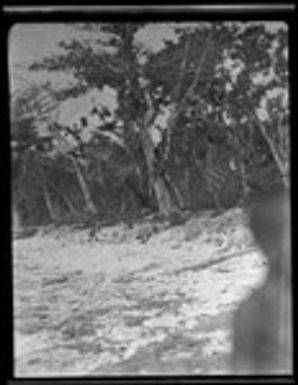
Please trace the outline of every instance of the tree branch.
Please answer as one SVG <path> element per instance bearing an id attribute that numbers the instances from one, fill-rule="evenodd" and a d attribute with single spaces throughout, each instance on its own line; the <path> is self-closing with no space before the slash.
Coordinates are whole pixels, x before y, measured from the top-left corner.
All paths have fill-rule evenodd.
<path id="1" fill-rule="evenodd" d="M 172 93 L 172 97 L 169 99 L 177 100 L 178 96 L 179 96 L 179 92 L 181 89 L 182 84 L 186 70 L 189 53 L 190 47 L 190 36 L 188 36 L 188 39 L 185 45 L 184 56 L 184 58 L 181 62 L 180 69 L 180 75 L 179 80 L 177 84 L 174 88 Z"/>
<path id="2" fill-rule="evenodd" d="M 178 115 L 184 108 L 188 98 L 192 96 L 193 96 L 196 87 L 199 80 L 202 69 L 207 56 L 208 51 L 211 45 L 212 32 L 210 32 L 207 37 L 204 49 L 202 55 L 201 55 L 199 64 L 195 73 L 194 79 L 192 84 L 187 91 L 184 96 L 184 97 L 180 103 L 179 108 L 177 112 Z"/>
<path id="3" fill-rule="evenodd" d="M 193 82 L 185 94 L 182 100 L 179 104 L 178 106 L 176 102 L 174 107 L 173 105 L 173 110 L 171 114 L 170 115 L 168 122 L 168 129 L 170 132 L 172 128 L 175 124 L 176 120 L 185 107 L 186 104 L 189 97 L 193 95 L 196 87 L 199 80 L 203 65 L 206 59 L 209 48 L 210 48 L 212 36 L 212 32 L 210 32 L 207 37 L 203 52 L 200 58 L 200 61 L 196 71 L 195 74 Z"/>

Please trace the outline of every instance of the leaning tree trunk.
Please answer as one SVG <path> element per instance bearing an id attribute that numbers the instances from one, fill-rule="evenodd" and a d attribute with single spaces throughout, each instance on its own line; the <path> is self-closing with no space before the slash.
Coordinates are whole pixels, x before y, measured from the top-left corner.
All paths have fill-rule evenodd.
<path id="1" fill-rule="evenodd" d="M 179 211 L 173 200 L 170 192 L 167 186 L 166 182 L 162 176 L 156 172 L 155 167 L 155 157 L 153 144 L 150 136 L 148 132 L 148 128 L 144 125 L 140 130 L 140 134 L 141 144 L 144 155 L 145 158 L 149 176 L 149 183 L 151 188 L 154 193 L 159 211 L 165 218 L 168 218 L 175 214 Z"/>
<path id="2" fill-rule="evenodd" d="M 286 123 L 282 124 L 282 119 L 279 119 L 278 126 L 276 132 L 268 132 L 266 125 L 259 120 L 253 107 L 243 107 L 247 112 L 250 119 L 258 128 L 261 135 L 266 143 L 278 170 L 280 174 L 283 184 L 288 188 L 290 184 L 290 140 L 289 125 Z"/>
<path id="3" fill-rule="evenodd" d="M 280 174 L 283 184 L 287 187 L 289 187 L 289 160 L 290 156 L 289 151 L 289 144 L 284 152 L 284 149 L 275 142 L 268 132 L 264 124 L 259 123 L 258 126 L 262 135 L 268 146 L 277 168 Z M 289 142 L 287 137 L 288 133 L 285 126 L 285 132 L 279 132 L 283 130 L 283 127 L 279 127 L 278 130 L 281 130 L 277 133 L 282 137 L 286 138 L 282 138 L 285 142 Z"/>
<path id="4" fill-rule="evenodd" d="M 51 198 L 49 189 L 48 188 L 46 180 L 43 169 L 38 167 L 38 172 L 40 177 L 42 193 L 45 204 L 49 217 L 52 222 L 54 222 L 57 218 L 55 211 L 54 205 Z"/>
<path id="5" fill-rule="evenodd" d="M 78 180 L 84 199 L 87 213 L 94 215 L 97 214 L 97 209 L 92 199 L 89 189 L 79 165 L 77 161 L 74 157 L 71 157 L 76 173 Z"/>
<path id="6" fill-rule="evenodd" d="M 41 177 L 41 181 L 42 187 L 43 196 L 48 213 L 49 217 L 52 222 L 54 222 L 57 218 L 52 200 L 50 196 L 50 193 L 47 186 L 46 182 L 43 177 Z"/>
<path id="7" fill-rule="evenodd" d="M 79 185 L 81 189 L 85 203 L 86 210 L 88 214 L 94 215 L 97 214 L 97 209 L 92 199 L 90 191 L 76 158 L 74 155 L 68 154 L 66 157 L 70 159 L 74 166 Z M 71 147 L 68 142 L 65 138 L 61 133 L 59 127 L 59 125 L 55 124 L 53 124 L 51 128 L 58 142 L 60 142 L 63 148 L 68 148 L 69 152 L 71 151 Z M 65 156 L 65 152 L 64 155 Z"/>

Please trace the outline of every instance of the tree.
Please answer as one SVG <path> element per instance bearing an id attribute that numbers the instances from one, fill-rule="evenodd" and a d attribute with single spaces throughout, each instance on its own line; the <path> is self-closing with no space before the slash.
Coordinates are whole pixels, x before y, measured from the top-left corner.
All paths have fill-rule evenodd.
<path id="1" fill-rule="evenodd" d="M 54 211 L 50 196 L 48 194 L 44 179 L 39 176 L 44 174 L 40 170 L 42 166 L 41 158 L 37 153 L 37 148 L 41 145 L 41 141 L 38 135 L 34 122 L 34 118 L 32 114 L 32 100 L 35 96 L 37 91 L 34 87 L 19 95 L 12 101 L 11 135 L 12 149 L 12 174 L 13 196 L 13 208 L 14 218 L 18 217 L 19 224 L 22 225 L 22 216 L 19 211 L 27 211 L 31 201 L 40 199 L 38 198 L 43 195 L 45 206 L 51 219 L 54 219 Z"/>
<path id="2" fill-rule="evenodd" d="M 75 76 L 87 83 L 89 87 L 101 88 L 107 84 L 117 89 L 118 93 L 119 106 L 116 119 L 123 125 L 128 137 L 137 134 L 146 166 L 150 188 L 154 195 L 160 212 L 166 217 L 176 210 L 169 188 L 162 175 L 155 172 L 155 161 L 154 146 L 149 132 L 158 111 L 158 106 L 154 105 L 144 70 L 144 65 L 141 65 L 138 59 L 138 51 L 134 44 L 134 35 L 142 26 L 135 24 L 103 25 L 102 30 L 111 34 L 112 38 L 105 44 L 113 46 L 117 52 L 112 54 L 101 51 L 98 55 L 89 47 L 75 40 L 70 44 L 60 43 L 67 50 L 67 55 L 45 60 L 41 65 L 34 65 L 33 69 L 46 68 L 51 70 L 64 69 L 72 70 Z"/>
<path id="3" fill-rule="evenodd" d="M 240 162 L 243 171 L 249 160 L 256 161 L 260 155 L 258 149 L 271 155 L 285 185 L 289 184 L 289 139 L 288 66 L 286 53 L 287 49 L 287 26 L 283 25 L 274 33 L 267 29 L 265 25 L 248 25 L 239 31 L 225 52 L 225 60 L 220 67 L 220 72 L 226 79 L 226 85 L 228 89 L 225 106 L 225 114 L 229 117 L 230 127 L 234 125 L 234 138 L 240 144 L 238 153 L 245 151 Z M 267 149 L 259 142 L 261 138 Z M 232 67 L 237 75 L 233 75 Z"/>
<path id="4" fill-rule="evenodd" d="M 254 166 L 261 163 L 264 156 L 271 159 L 286 182 L 288 171 L 288 125 L 284 107 L 288 108 L 286 100 L 281 94 L 287 95 L 287 59 L 285 54 L 287 33 L 283 28 L 276 33 L 269 32 L 264 23 L 198 23 L 197 28 L 176 28 L 177 39 L 165 41 L 164 48 L 157 52 L 146 50 L 135 38 L 145 25 L 123 23 L 79 26 L 94 32 L 98 42 L 95 46 L 74 38 L 71 43 L 60 42 L 65 54 L 46 58 L 43 62 L 32 65 L 33 70 L 41 69 L 70 71 L 77 79 L 82 92 L 93 87 L 99 89 L 107 85 L 117 91 L 118 105 L 111 119 L 99 125 L 97 135 L 112 134 L 121 142 L 133 166 L 127 175 L 137 175 L 139 185 L 143 186 L 153 197 L 160 212 L 167 218 L 185 204 L 185 200 L 191 201 L 195 198 L 189 194 L 190 187 L 198 179 L 195 165 L 200 165 L 202 174 L 204 170 L 203 155 L 210 141 L 222 149 L 222 161 L 227 173 L 234 170 L 241 180 L 242 194 L 246 194 L 256 174 Z M 157 121 L 163 110 L 168 113 L 165 127 L 159 127 Z M 267 121 L 263 120 L 258 111 L 266 103 Z M 152 130 L 157 130 L 162 139 L 156 144 L 152 137 Z M 267 78 L 267 82 L 257 82 L 261 76 Z M 117 165 L 113 170 L 113 175 L 117 174 Z M 76 85 L 76 92 L 80 92 L 80 87 Z"/>
<path id="5" fill-rule="evenodd" d="M 18 178 L 14 178 L 18 183 L 19 188 L 14 187 L 20 197 L 26 192 L 26 186 L 30 186 L 31 194 L 35 195 L 41 192 L 51 221 L 56 221 L 58 218 L 53 199 L 53 189 L 49 187 L 47 171 L 53 167 L 55 160 L 59 154 L 66 158 L 70 159 L 71 163 L 84 198 L 87 213 L 96 214 L 96 207 L 93 202 L 85 179 L 75 152 L 63 135 L 63 131 L 56 123 L 51 121 L 51 114 L 57 103 L 45 90 L 33 85 L 23 95 L 19 96 L 13 101 L 12 110 L 12 137 L 15 144 L 14 153 L 14 166 L 15 172 Z M 42 124 L 47 133 L 46 137 L 40 136 L 39 129 Z M 70 200 L 64 197 L 66 196 L 60 192 L 69 209 L 71 207 Z M 53 159 L 53 141 L 56 141 Z M 44 146 L 46 141 L 49 145 L 47 149 Z M 32 175 L 31 179 L 28 177 Z"/>

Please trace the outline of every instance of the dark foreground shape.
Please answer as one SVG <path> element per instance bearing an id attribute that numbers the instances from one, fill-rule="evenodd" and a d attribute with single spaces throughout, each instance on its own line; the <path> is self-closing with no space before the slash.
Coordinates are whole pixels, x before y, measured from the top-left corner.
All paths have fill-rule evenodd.
<path id="1" fill-rule="evenodd" d="M 232 360 L 231 364 L 233 373 L 242 374 L 273 375 L 271 374 L 289 375 L 293 374 L 292 331 L 292 305 L 291 282 L 291 238 L 290 199 L 289 192 L 282 188 L 275 188 L 260 197 L 251 208 L 249 216 L 251 229 L 256 241 L 269 262 L 269 269 L 266 282 L 241 304 L 235 316 Z"/>

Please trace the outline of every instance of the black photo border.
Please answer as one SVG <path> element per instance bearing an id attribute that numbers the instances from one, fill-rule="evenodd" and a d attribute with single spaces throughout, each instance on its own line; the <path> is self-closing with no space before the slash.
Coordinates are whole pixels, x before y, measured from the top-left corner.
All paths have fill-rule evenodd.
<path id="1" fill-rule="evenodd" d="M 14 378 L 13 371 L 13 340 L 12 311 L 13 289 L 12 278 L 13 270 L 11 238 L 11 225 L 10 202 L 11 198 L 10 183 L 10 142 L 8 64 L 8 38 L 11 27 L 16 24 L 23 23 L 95 22 L 105 22 L 110 21 L 129 22 L 144 21 L 153 22 L 225 20 L 230 21 L 286 21 L 289 27 L 290 76 L 291 128 L 292 208 L 293 216 L 295 219 L 295 196 L 296 196 L 294 171 L 295 167 L 295 122 L 296 106 L 297 62 L 295 58 L 295 52 L 298 48 L 296 25 L 297 14 L 295 4 L 290 2 L 284 3 L 234 3 L 228 4 L 212 3 L 198 4 L 198 2 L 178 4 L 143 3 L 139 5 L 102 3 L 101 5 L 91 4 L 82 5 L 52 4 L 32 0 L 29 4 L 8 2 L 2 5 L 0 28 L 1 32 L 1 107 L 2 123 L 0 143 L 1 194 L 2 198 L 1 235 L 1 266 L 0 270 L 1 300 L 2 340 L 0 366 L 0 377 L 9 385 L 54 384 L 60 385 L 103 384 L 190 384 L 245 384 L 252 383 L 256 384 L 295 383 L 295 369 L 294 376 L 232 376 L 168 375 L 153 375 L 139 376 L 123 375 L 92 377 Z M 294 309 L 297 287 L 293 274 L 293 287 Z M 293 271 L 295 271 L 295 258 L 293 258 Z M 292 248 L 295 257 L 295 241 Z"/>

